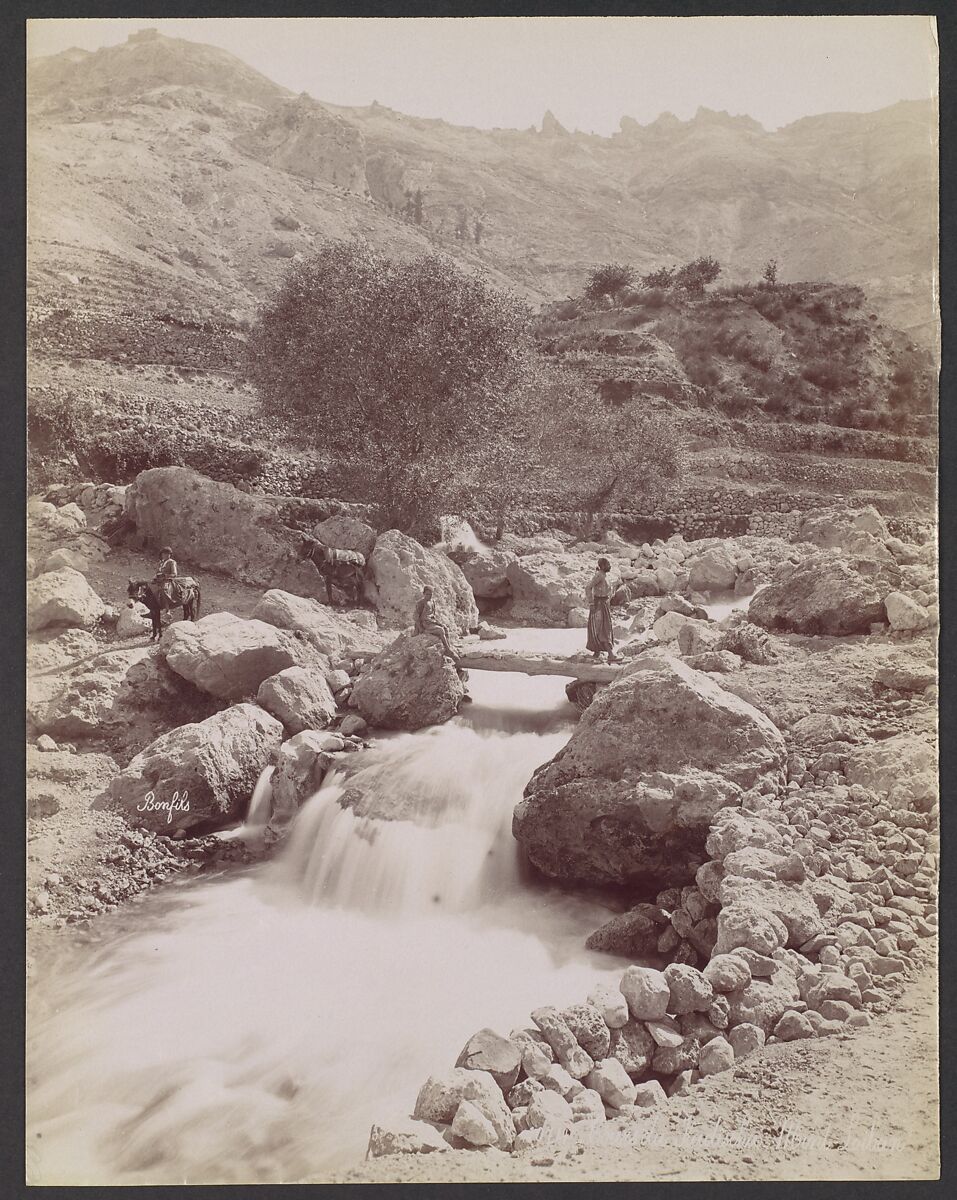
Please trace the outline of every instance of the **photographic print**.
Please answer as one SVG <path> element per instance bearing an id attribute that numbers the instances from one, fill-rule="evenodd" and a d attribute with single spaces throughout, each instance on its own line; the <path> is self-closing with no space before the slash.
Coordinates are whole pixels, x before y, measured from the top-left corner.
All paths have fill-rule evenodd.
<path id="1" fill-rule="evenodd" d="M 939 1172 L 937 1030 L 938 777 L 937 772 L 938 54 L 933 17 L 43 19 L 27 21 L 27 1181 L 33 1185 L 937 1179 Z"/>

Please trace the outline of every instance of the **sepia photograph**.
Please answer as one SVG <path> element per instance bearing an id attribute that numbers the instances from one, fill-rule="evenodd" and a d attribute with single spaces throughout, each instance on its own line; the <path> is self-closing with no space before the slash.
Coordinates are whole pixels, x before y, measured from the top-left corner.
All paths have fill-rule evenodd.
<path id="1" fill-rule="evenodd" d="M 938 1180 L 940 1173 L 938 1034 L 938 734 L 939 54 L 934 16 L 40 18 L 26 21 L 26 1183 L 36 1186 Z"/>

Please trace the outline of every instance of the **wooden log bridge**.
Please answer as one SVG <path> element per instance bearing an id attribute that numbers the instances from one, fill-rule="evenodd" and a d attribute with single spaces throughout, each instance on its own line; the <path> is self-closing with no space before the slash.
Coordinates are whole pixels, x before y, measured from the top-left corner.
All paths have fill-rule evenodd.
<path id="1" fill-rule="evenodd" d="M 470 648 L 458 657 L 458 665 L 466 669 L 571 677 L 581 681 L 608 683 L 617 678 L 623 669 L 623 665 L 598 662 L 589 659 L 567 658 L 541 653 L 499 649 Z"/>

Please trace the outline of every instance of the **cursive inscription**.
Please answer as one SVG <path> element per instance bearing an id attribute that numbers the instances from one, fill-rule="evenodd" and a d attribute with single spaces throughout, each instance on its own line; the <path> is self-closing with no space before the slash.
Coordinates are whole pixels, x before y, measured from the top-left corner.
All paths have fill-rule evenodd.
<path id="1" fill-rule="evenodd" d="M 160 801 L 155 798 L 155 793 L 151 791 L 146 794 L 143 803 L 137 806 L 137 811 L 167 811 L 166 823 L 171 823 L 173 812 L 183 811 L 188 813 L 189 807 L 188 791 L 181 792 L 175 790 L 170 800 Z"/>

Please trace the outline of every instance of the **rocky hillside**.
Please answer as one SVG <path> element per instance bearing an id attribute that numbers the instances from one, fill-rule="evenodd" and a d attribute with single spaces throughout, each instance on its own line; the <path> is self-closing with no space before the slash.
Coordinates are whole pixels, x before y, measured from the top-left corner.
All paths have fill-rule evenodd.
<path id="1" fill-rule="evenodd" d="M 176 464 L 267 493 L 327 495 L 322 455 L 264 425 L 243 370 L 245 334 L 258 302 L 278 285 L 290 263 L 329 237 L 361 236 L 397 258 L 439 248 L 542 308 L 538 331 L 541 350 L 576 371 L 603 402 L 639 399 L 644 409 L 678 417 L 686 458 L 680 488 L 643 513 L 647 533 L 738 533 L 764 519 L 846 497 L 897 518 L 926 518 L 934 493 L 934 384 L 930 356 L 909 340 L 930 328 L 915 281 L 928 279 L 933 249 L 934 147 L 923 143 L 930 115 L 920 104 L 902 104 L 878 114 L 817 117 L 770 134 L 748 119 L 701 111 L 690 123 L 665 116 L 645 128 L 626 118 L 611 139 L 568 133 L 548 114 L 540 131 L 483 131 L 406 117 L 379 106 L 352 111 L 288 93 L 222 50 L 144 33 L 97 53 L 72 51 L 31 64 L 29 196 L 31 465 L 39 483 L 65 479 L 127 482 L 145 468 Z M 602 305 L 576 301 L 595 262 L 618 259 L 642 273 L 713 254 L 723 270 L 711 293 L 696 299 L 644 287 Z M 560 483 L 522 498 L 521 508 L 548 508 L 547 523 L 578 527 Z M 780 264 L 777 288 L 754 284 L 770 255 Z"/>
<path id="2" fill-rule="evenodd" d="M 363 109 L 338 108 L 307 96 L 294 97 L 224 51 L 143 31 L 125 44 L 91 53 L 71 51 L 30 64 L 30 289 L 35 304 L 196 309 L 208 316 L 245 318 L 291 258 L 324 237 L 362 235 L 390 253 L 409 253 L 436 244 L 536 300 L 578 291 L 585 271 L 596 261 L 616 257 L 643 269 L 709 252 L 730 265 L 740 280 L 755 279 L 768 256 L 779 259 L 782 280 L 829 278 L 859 284 L 894 324 L 932 341 L 933 319 L 927 285 L 935 256 L 936 152 L 930 106 L 908 101 L 872 114 L 827 114 L 770 133 L 749 118 L 702 110 L 687 122 L 666 114 L 646 127 L 624 116 L 619 133 L 609 138 L 566 131 L 549 113 L 540 129 L 484 131 L 406 116 L 377 104 Z"/>
<path id="3" fill-rule="evenodd" d="M 921 436 L 934 432 L 935 378 L 930 353 L 920 350 L 906 335 L 882 323 L 860 288 L 821 283 L 805 284 L 724 286 L 694 297 L 674 287 L 629 287 L 612 298 L 565 300 L 545 308 L 536 328 L 540 348 L 586 377 L 604 399 L 612 402 L 659 397 L 748 418 L 772 417 Z"/>

